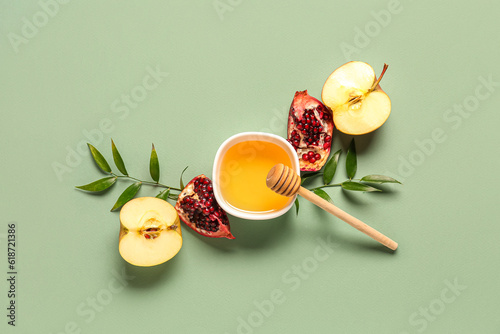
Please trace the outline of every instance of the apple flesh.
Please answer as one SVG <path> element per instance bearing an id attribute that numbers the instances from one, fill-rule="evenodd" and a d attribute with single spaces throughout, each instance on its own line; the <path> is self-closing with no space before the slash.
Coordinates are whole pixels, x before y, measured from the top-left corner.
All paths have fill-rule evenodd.
<path id="1" fill-rule="evenodd" d="M 389 97 L 381 88 L 379 84 L 388 66 L 384 63 L 384 68 L 378 80 L 373 69 L 369 64 L 358 61 L 352 61 L 343 65 L 337 69 L 329 76 L 324 85 L 322 91 L 322 99 L 324 104 L 332 110 L 335 127 L 340 131 L 347 134 L 356 135 L 366 134 L 377 129 L 386 121 L 390 114 L 391 110 L 391 102 Z"/>
<path id="2" fill-rule="evenodd" d="M 182 246 L 182 235 L 179 217 L 174 207 L 164 200 L 152 197 L 142 197 L 131 200 L 123 206 L 120 212 L 120 219 L 121 225 L 119 239 L 119 252 L 123 259 L 133 265 L 140 266 L 153 266 L 166 262 L 178 253 Z"/>

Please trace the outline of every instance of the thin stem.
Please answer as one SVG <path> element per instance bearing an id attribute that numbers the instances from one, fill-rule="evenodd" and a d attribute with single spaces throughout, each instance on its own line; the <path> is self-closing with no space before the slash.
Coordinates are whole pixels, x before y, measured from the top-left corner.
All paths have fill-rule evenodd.
<path id="1" fill-rule="evenodd" d="M 382 71 L 379 77 L 374 84 L 373 84 L 371 89 L 369 90 L 371 91 L 375 90 L 378 85 L 382 79 L 388 67 L 388 65 L 384 63 L 384 66 Z"/>
<path id="2" fill-rule="evenodd" d="M 335 187 L 343 185 L 341 184 L 343 183 L 338 183 L 336 184 L 332 184 L 324 185 L 309 189 L 310 190 L 312 191 L 316 189 L 324 188 L 329 187 Z M 361 183 L 361 179 L 356 179 L 352 178 L 354 179 L 350 179 L 346 181 L 343 182 L 354 181 L 360 181 Z"/>
<path id="3" fill-rule="evenodd" d="M 384 63 L 384 66 L 382 71 L 380 75 L 377 80 L 373 83 L 372 87 L 368 90 L 368 92 L 363 95 L 365 95 L 375 90 L 379 84 L 383 77 L 388 67 L 388 65 Z M 357 103 L 361 100 L 362 96 L 355 96 L 357 97 L 353 98 L 347 102 L 351 105 L 353 105 Z"/>
<path id="4" fill-rule="evenodd" d="M 334 187 L 341 186 L 341 183 L 336 183 L 338 184 L 332 184 L 320 186 L 313 188 L 309 189 L 312 191 L 315 191 L 313 190 L 329 187 Z"/>
<path id="5" fill-rule="evenodd" d="M 182 189 L 162 184 L 158 182 L 145 181 L 126 175 L 117 175 L 113 173 L 110 174 L 118 178 L 125 178 L 130 179 L 150 185 L 155 186 L 167 188 L 170 188 L 171 190 L 182 191 Z"/>

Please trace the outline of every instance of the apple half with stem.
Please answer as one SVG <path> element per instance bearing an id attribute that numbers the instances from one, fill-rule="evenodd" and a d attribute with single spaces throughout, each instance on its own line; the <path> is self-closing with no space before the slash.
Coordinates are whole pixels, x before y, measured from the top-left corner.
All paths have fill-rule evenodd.
<path id="1" fill-rule="evenodd" d="M 380 127 L 389 117 L 391 109 L 391 102 L 389 97 L 381 88 L 379 84 L 388 66 L 389 65 L 385 64 L 381 74 L 377 80 L 374 70 L 369 64 L 359 61 L 351 61 L 338 68 L 329 76 L 324 85 L 322 91 L 322 99 L 324 104 L 332 110 L 335 127 L 341 132 L 352 135 L 362 135 L 373 131 Z"/>
<path id="2" fill-rule="evenodd" d="M 176 255 L 181 248 L 182 244 L 182 235 L 179 217 L 174 207 L 167 202 L 161 199 L 152 197 L 142 197 L 133 199 L 125 204 L 120 211 L 120 219 L 121 225 L 119 239 L 119 252 L 123 259 L 133 265 L 146 267 L 158 265 L 167 261 Z"/>

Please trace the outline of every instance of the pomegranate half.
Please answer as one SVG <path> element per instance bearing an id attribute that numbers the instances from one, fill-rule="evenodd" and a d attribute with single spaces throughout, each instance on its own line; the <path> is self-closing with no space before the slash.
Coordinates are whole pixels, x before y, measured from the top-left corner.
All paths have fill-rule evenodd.
<path id="1" fill-rule="evenodd" d="M 333 127 L 334 127 L 332 115 L 329 109 L 323 105 L 320 101 L 310 96 L 305 90 L 296 92 L 289 111 L 287 139 L 294 148 L 298 154 L 301 171 L 317 171 L 321 169 L 326 162 L 331 150 Z"/>
<path id="2" fill-rule="evenodd" d="M 235 236 L 231 235 L 229 221 L 226 213 L 218 204 L 214 196 L 212 183 L 209 178 L 202 174 L 196 177 L 189 182 L 179 195 L 175 208 L 181 220 L 193 230 L 202 235 L 209 237 L 219 238 L 224 237 L 232 240 Z"/>

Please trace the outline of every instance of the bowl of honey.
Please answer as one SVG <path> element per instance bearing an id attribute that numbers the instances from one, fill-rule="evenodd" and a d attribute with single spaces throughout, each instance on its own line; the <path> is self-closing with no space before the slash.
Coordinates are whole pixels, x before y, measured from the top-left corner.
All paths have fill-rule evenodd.
<path id="1" fill-rule="evenodd" d="M 285 213 L 293 206 L 296 196 L 290 197 L 279 195 L 267 187 L 266 178 L 269 171 L 275 164 L 282 163 L 290 168 L 300 175 L 300 170 L 298 157 L 293 147 L 282 137 L 272 134 L 260 132 L 243 132 L 235 135 L 224 141 L 217 151 L 214 162 L 212 179 L 214 195 L 218 203 L 227 213 L 240 218 L 254 220 L 262 220 L 275 218 Z"/>

